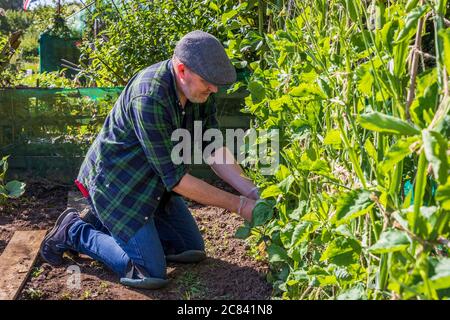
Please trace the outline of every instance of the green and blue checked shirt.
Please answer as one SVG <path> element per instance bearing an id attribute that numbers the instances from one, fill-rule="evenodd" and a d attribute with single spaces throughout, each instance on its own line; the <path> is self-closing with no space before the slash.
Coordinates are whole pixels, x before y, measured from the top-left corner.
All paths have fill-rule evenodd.
<path id="1" fill-rule="evenodd" d="M 132 78 L 119 97 L 106 119 L 102 129 L 87 153 L 79 172 L 78 179 L 88 189 L 92 204 L 100 219 L 112 234 L 127 242 L 147 221 L 154 213 L 164 195 L 172 190 L 187 172 L 187 167 L 183 164 L 175 165 L 171 159 L 172 148 L 179 142 L 171 142 L 172 131 L 179 128 L 188 129 L 193 136 L 194 121 L 202 120 L 203 130 L 218 127 L 214 99 L 212 95 L 205 104 L 195 104 L 188 102 L 183 109 L 177 95 L 171 61 L 167 60 L 146 68 Z"/>

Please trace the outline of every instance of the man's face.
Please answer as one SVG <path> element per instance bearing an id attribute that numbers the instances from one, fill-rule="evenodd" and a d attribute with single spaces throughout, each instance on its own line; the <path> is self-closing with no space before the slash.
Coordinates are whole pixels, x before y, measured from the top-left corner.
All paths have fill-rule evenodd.
<path id="1" fill-rule="evenodd" d="M 211 93 L 215 93 L 218 91 L 218 87 L 208 82 L 201 77 L 197 74 L 185 66 L 184 67 L 183 92 L 188 100 L 194 103 L 202 103 L 206 102 L 208 98 Z"/>

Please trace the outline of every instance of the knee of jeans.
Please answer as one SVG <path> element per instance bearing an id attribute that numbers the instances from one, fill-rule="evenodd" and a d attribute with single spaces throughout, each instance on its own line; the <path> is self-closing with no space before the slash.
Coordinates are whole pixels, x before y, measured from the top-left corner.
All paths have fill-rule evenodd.
<path id="1" fill-rule="evenodd" d="M 205 251 L 205 244 L 203 239 L 200 234 L 199 237 L 190 243 L 186 245 L 185 251 L 186 250 L 196 250 Z"/>

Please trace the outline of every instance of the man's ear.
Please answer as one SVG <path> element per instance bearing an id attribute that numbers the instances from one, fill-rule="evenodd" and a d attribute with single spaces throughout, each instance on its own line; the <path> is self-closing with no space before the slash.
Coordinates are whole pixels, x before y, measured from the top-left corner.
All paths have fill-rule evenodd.
<path id="1" fill-rule="evenodd" d="M 184 78 L 186 69 L 184 64 L 180 62 L 181 63 L 178 63 L 176 67 L 177 69 L 177 71 L 181 78 Z"/>

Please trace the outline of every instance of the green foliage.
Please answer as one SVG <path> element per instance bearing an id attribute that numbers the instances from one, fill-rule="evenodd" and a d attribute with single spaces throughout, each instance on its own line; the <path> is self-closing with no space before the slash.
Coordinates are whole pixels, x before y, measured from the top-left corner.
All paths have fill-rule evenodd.
<path id="1" fill-rule="evenodd" d="M 265 33 L 261 61 L 248 64 L 253 72 L 247 83 L 248 92 L 245 110 L 255 116 L 253 126 L 259 130 L 280 129 L 280 163 L 274 176 L 263 176 L 258 173 L 260 159 L 250 154 L 248 173 L 259 186 L 263 200 L 254 210 L 254 220 L 237 230 L 239 238 L 249 237 L 256 246 L 264 242 L 271 269 L 270 278 L 277 294 L 286 299 L 440 299 L 449 298 L 448 265 L 448 241 L 450 234 L 450 195 L 449 162 L 450 158 L 447 121 L 450 104 L 445 92 L 443 65 L 419 64 L 413 99 L 407 102 L 412 70 L 406 67 L 420 19 L 434 19 L 445 12 L 432 5 L 418 6 L 417 1 L 399 2 L 341 0 L 320 2 L 312 1 L 297 2 L 282 27 Z M 437 26 L 430 36 L 439 35 L 443 43 L 436 56 L 448 56 L 447 32 Z M 261 205 L 270 199 L 277 199 L 269 205 Z"/>
<path id="2" fill-rule="evenodd" d="M 238 2 L 231 0 L 175 1 L 177 0 L 161 1 L 132 0 L 125 2 L 97 2 L 90 15 L 88 24 L 92 30 L 85 35 L 82 48 L 82 76 L 88 80 L 88 84 L 94 84 L 98 86 L 125 85 L 130 78 L 139 70 L 154 63 L 170 58 L 172 54 L 177 41 L 186 33 L 198 29 L 211 33 L 222 41 L 230 58 L 237 68 L 244 68 L 251 62 L 256 60 L 263 47 L 263 38 L 257 31 L 257 14 L 255 10 L 259 2 L 255 0 Z M 94 25 L 100 25 L 98 32 L 94 31 Z"/>
<path id="3" fill-rule="evenodd" d="M 116 4 L 109 2 L 97 2 L 90 18 L 92 26 L 94 20 L 102 20 L 102 28 L 98 34 L 88 34 L 84 40 L 82 48 L 82 60 L 84 68 L 83 75 L 92 82 L 100 86 L 123 85 L 139 70 L 154 63 L 170 58 L 177 40 L 184 34 L 191 30 L 200 29 L 209 31 L 210 20 L 212 11 L 201 2 L 181 1 L 155 1 L 133 0 Z"/>
<path id="4" fill-rule="evenodd" d="M 54 87 L 71 86 L 75 85 L 62 78 L 62 74 L 54 73 L 53 74 L 33 75 L 25 74 L 25 70 L 30 69 L 37 74 L 38 62 L 38 50 L 39 44 L 38 40 L 41 33 L 46 31 L 64 37 L 69 37 L 73 35 L 64 23 L 60 16 L 55 15 L 55 7 L 48 6 L 40 6 L 31 11 L 15 10 L 6 10 L 5 16 L 0 16 L 0 48 L 4 48 L 3 47 L 11 33 L 20 30 L 24 32 L 20 39 L 20 45 L 12 56 L 10 61 L 4 63 L 0 70 L 0 87 L 29 86 L 34 87 L 38 85 L 44 87 Z M 76 4 L 66 4 L 62 6 L 62 15 L 69 15 L 80 6 Z M 0 57 L 0 65 L 4 58 Z"/>
<path id="5" fill-rule="evenodd" d="M 15 180 L 7 182 L 5 177 L 8 167 L 8 161 L 7 163 L 8 156 L 0 158 L 0 203 L 4 202 L 8 198 L 17 198 L 21 196 L 25 191 L 25 183 L 20 182 Z"/>
<path id="6" fill-rule="evenodd" d="M 33 22 L 31 13 L 27 11 L 19 10 L 6 10 L 4 16 L 0 15 L 0 33 L 4 34 L 8 34 L 20 30 L 26 30 Z"/>

